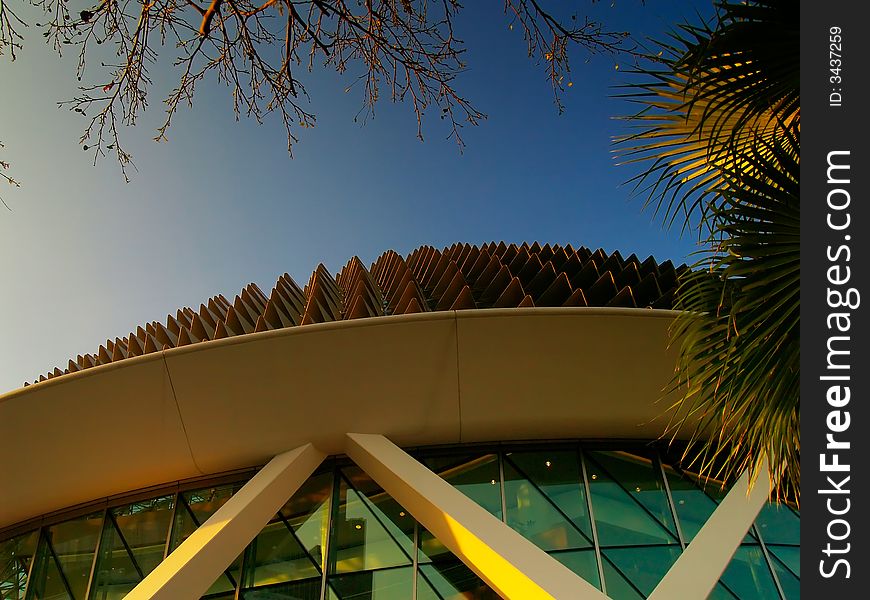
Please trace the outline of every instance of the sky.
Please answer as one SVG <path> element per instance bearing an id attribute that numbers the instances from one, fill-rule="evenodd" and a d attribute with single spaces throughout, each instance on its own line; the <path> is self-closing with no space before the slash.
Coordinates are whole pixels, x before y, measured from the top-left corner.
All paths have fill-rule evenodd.
<path id="1" fill-rule="evenodd" d="M 627 127 L 614 117 L 633 113 L 634 107 L 615 96 L 628 78 L 625 59 L 575 53 L 564 113 L 558 115 L 544 69 L 528 59 L 520 31 L 509 29 L 499 2 L 468 2 L 456 26 L 468 49 L 467 68 L 456 85 L 488 118 L 478 126 L 463 129 L 466 148 L 460 153 L 437 118 L 424 121 L 424 142 L 416 138 L 416 121 L 409 106 L 382 100 L 364 125 L 354 121 L 363 100 L 348 78 L 321 69 L 305 77 L 318 125 L 301 131 L 292 159 L 287 156 L 285 132 L 277 121 L 235 120 L 227 90 L 216 85 L 202 88 L 193 109 L 183 109 L 176 118 L 165 143 L 152 141 L 172 75 L 171 65 L 157 64 L 149 110 L 122 138 L 138 167 L 127 184 L 112 159 L 94 165 L 78 142 L 86 120 L 56 105 L 76 92 L 73 57 L 58 58 L 31 26 L 18 61 L 0 55 L 0 160 L 8 160 L 22 188 L 2 187 L 0 194 L 11 210 L 0 207 L 0 395 L 81 354 L 96 351 L 108 338 L 123 337 L 139 326 L 221 293 L 231 299 L 248 283 L 255 282 L 268 294 L 277 276 L 287 272 L 303 286 L 320 261 L 334 274 L 355 254 L 368 265 L 389 248 L 404 254 L 423 244 L 445 247 L 457 242 L 521 241 L 580 245 L 690 263 L 696 240 L 664 228 L 625 182 L 638 173 L 637 166 L 616 164 L 612 139 Z M 618 0 L 614 4 L 577 2 L 594 16 L 641 39 L 661 38 L 679 22 L 712 12 L 710 0 Z"/>

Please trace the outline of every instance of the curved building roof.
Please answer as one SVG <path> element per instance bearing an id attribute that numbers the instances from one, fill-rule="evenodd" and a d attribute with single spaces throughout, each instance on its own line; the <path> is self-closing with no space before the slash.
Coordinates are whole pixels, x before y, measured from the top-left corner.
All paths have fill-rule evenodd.
<path id="1" fill-rule="evenodd" d="M 369 317 L 462 309 L 529 307 L 607 307 L 672 309 L 678 274 L 687 266 L 674 267 L 671 261 L 657 263 L 653 257 L 641 258 L 568 245 L 492 243 L 481 245 L 457 244 L 442 250 L 423 245 L 405 257 L 391 250 L 384 253 L 368 268 L 354 255 L 334 278 L 321 263 L 312 274 L 306 286 L 300 287 L 288 273 L 279 277 L 268 296 L 254 283 L 250 283 L 231 302 L 222 295 L 214 296 L 197 309 L 186 307 L 167 317 L 165 324 L 153 321 L 122 337 L 107 340 L 95 353 L 76 356 L 63 370 L 59 368 L 39 377 L 40 381 L 165 349 L 252 333 L 312 324 Z"/>

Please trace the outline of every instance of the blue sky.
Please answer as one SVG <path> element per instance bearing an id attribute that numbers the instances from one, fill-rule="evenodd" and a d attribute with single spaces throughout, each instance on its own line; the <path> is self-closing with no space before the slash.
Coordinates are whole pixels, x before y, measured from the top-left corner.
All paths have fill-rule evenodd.
<path id="1" fill-rule="evenodd" d="M 424 143 L 416 139 L 416 123 L 409 106 L 382 101 L 365 126 L 353 122 L 362 102 L 358 91 L 343 92 L 350 80 L 323 70 L 306 77 L 318 126 L 302 131 L 292 159 L 286 155 L 284 133 L 278 122 L 235 121 L 225 88 L 203 88 L 194 109 L 180 112 L 165 143 L 152 142 L 166 88 L 153 90 L 149 109 L 137 127 L 124 133 L 138 170 L 126 184 L 111 159 L 94 166 L 77 143 L 85 120 L 56 106 L 57 101 L 72 96 L 77 84 L 70 59 L 58 60 L 31 27 L 19 60 L 0 57 L 0 141 L 22 187 L 0 189 L 12 212 L 0 208 L 0 393 L 11 390 L 81 353 L 93 352 L 109 337 L 124 337 L 139 324 L 164 318 L 182 305 L 195 306 L 217 292 L 231 297 L 252 280 L 268 293 L 277 275 L 288 272 L 302 284 L 320 261 L 334 273 L 355 253 L 368 264 L 389 247 L 405 254 L 421 244 L 444 246 L 458 241 L 480 243 L 494 240 L 567 243 L 684 262 L 696 248 L 694 240 L 663 229 L 624 182 L 638 171 L 630 166 L 616 166 L 611 139 L 625 128 L 612 117 L 633 111 L 626 102 L 612 97 L 627 77 L 612 57 L 576 55 L 563 115 L 557 114 L 543 69 L 528 60 L 519 30 L 509 30 L 499 2 L 469 2 L 459 21 L 460 36 L 467 42 L 469 68 L 457 85 L 488 117 L 480 126 L 462 131 L 467 146 L 461 155 L 436 117 L 424 121 Z M 657 37 L 698 10 L 710 13 L 710 1 L 622 1 L 596 4 L 591 10 L 614 27 Z M 169 68 L 155 68 L 157 83 L 171 82 Z"/>

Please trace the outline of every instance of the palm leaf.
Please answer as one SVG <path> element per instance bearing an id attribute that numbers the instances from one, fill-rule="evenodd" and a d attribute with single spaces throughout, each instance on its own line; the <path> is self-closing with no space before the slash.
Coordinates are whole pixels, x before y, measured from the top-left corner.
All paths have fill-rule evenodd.
<path id="1" fill-rule="evenodd" d="M 694 230 L 706 246 L 695 268 L 682 276 L 675 306 L 682 311 L 670 332 L 681 356 L 673 384 L 681 398 L 672 407 L 669 435 L 689 431 L 691 454 L 685 455 L 704 475 L 732 479 L 748 468 L 754 479 L 766 457 L 771 463 L 778 495 L 799 501 L 799 128 L 798 14 L 793 5 L 782 0 L 758 0 L 742 4 L 720 3 L 715 25 L 683 26 L 655 58 L 652 67 L 635 70 L 642 80 L 629 86 L 624 96 L 643 107 L 631 120 L 635 130 L 618 140 L 622 160 L 646 167 L 632 180 L 647 196 L 647 202 L 668 227 L 680 222 L 682 231 Z"/>

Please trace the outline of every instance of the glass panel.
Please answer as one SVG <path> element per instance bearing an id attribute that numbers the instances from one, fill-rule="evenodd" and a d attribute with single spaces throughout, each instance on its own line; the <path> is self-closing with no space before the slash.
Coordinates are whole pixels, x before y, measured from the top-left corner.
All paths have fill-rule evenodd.
<path id="1" fill-rule="evenodd" d="M 175 512 L 175 521 L 173 525 L 171 545 L 170 551 L 174 550 L 221 507 L 244 483 L 235 484 L 212 487 L 186 492 L 181 495 L 180 502 Z M 207 596 L 234 591 L 239 577 L 241 557 L 237 557 L 225 573 L 220 576 L 212 585 L 207 592 Z"/>
<path id="2" fill-rule="evenodd" d="M 407 600 L 412 598 L 413 576 L 413 571 L 412 567 L 406 567 L 356 573 L 329 578 L 336 600 Z"/>
<path id="3" fill-rule="evenodd" d="M 174 496 L 164 496 L 134 503 L 114 509 L 112 513 L 119 530 L 131 551 L 136 562 L 145 577 L 162 561 L 171 522 L 174 503 Z"/>
<path id="4" fill-rule="evenodd" d="M 45 534 L 53 549 L 59 566 L 75 599 L 79 600 L 85 597 L 98 538 L 101 530 L 103 517 L 102 512 L 57 524 L 45 529 Z"/>
<path id="5" fill-rule="evenodd" d="M 428 458 L 423 461 L 429 468 L 488 511 L 500 519 L 502 518 L 501 494 L 499 485 L 500 479 L 497 454 L 487 454 L 480 456 L 458 455 Z"/>
<path id="6" fill-rule="evenodd" d="M 388 529 L 390 534 L 399 542 L 408 556 L 412 556 L 415 519 L 391 497 L 387 494 L 365 473 L 357 467 L 350 467 L 342 470 L 353 488 L 362 495 L 364 500 L 379 517 L 380 522 Z"/>
<path id="7" fill-rule="evenodd" d="M 332 529 L 332 542 L 330 551 L 331 573 L 345 573 L 371 569 L 407 565 L 411 564 L 410 552 L 412 544 L 407 537 L 380 508 L 381 504 L 391 511 L 394 503 L 383 491 L 372 493 L 371 499 L 349 486 L 347 480 L 342 476 L 339 488 L 339 507 Z"/>
<path id="8" fill-rule="evenodd" d="M 218 486 L 183 493 L 182 496 L 196 519 L 198 525 L 202 524 L 218 510 L 244 483 L 239 484 Z"/>
<path id="9" fill-rule="evenodd" d="M 417 600 L 499 600 L 499 596 L 484 582 L 465 565 L 455 559 L 450 561 L 420 566 L 417 581 Z"/>
<path id="10" fill-rule="evenodd" d="M 239 597 L 243 600 L 320 600 L 321 581 L 320 577 L 311 579 L 284 583 L 254 589 L 242 590 Z"/>
<path id="11" fill-rule="evenodd" d="M 645 596 L 649 595 L 680 555 L 681 551 L 679 547 L 671 546 L 654 547 L 615 548 L 602 551 L 608 560 Z"/>
<path id="12" fill-rule="evenodd" d="M 709 596 L 708 596 L 707 600 L 740 600 L 732 593 L 720 582 L 716 584 L 716 585 Z"/>
<path id="13" fill-rule="evenodd" d="M 507 524 L 545 550 L 556 550 L 591 547 L 591 532 L 581 480 L 577 454 L 570 452 L 512 453 L 505 457 L 504 469 Z M 575 523 L 586 529 L 582 533 Z"/>
<path id="14" fill-rule="evenodd" d="M 707 480 L 700 478 L 694 473 L 686 471 L 681 473 L 669 466 L 663 465 L 686 543 L 691 541 L 730 489 L 720 481 L 711 479 Z M 759 542 L 751 527 L 744 538 L 743 543 L 750 544 Z"/>
<path id="15" fill-rule="evenodd" d="M 27 594 L 28 600 L 74 600 L 69 591 L 69 585 L 65 576 L 60 569 L 47 537 L 43 533 L 40 537 L 37 553 L 36 561 L 33 567 Z"/>
<path id="16" fill-rule="evenodd" d="M 581 550 L 577 551 L 559 552 L 551 553 L 551 556 L 559 561 L 581 577 L 595 586 L 600 589 L 600 581 L 596 558 L 594 550 Z"/>
<path id="17" fill-rule="evenodd" d="M 765 543 L 773 544 L 800 545 L 800 521 L 797 515 L 785 504 L 766 503 L 763 507 L 756 520 L 756 524 Z"/>
<path id="18" fill-rule="evenodd" d="M 669 466 L 664 466 L 664 469 L 686 545 L 692 540 L 716 508 L 717 504 L 709 495 L 702 490 L 692 481 L 680 475 Z"/>
<path id="19" fill-rule="evenodd" d="M 800 578 L 800 548 L 797 546 L 782 546 L 766 544 L 768 552 L 774 555 L 786 567 L 796 576 Z"/>
<path id="20" fill-rule="evenodd" d="M 780 561 L 776 557 L 772 555 L 771 562 L 777 578 L 784 593 L 786 600 L 796 600 L 800 598 L 800 580 L 795 574 Z"/>
<path id="21" fill-rule="evenodd" d="M 321 573 L 306 551 L 295 537 L 285 520 L 277 520 L 267 525 L 255 539 L 250 548 L 248 572 L 245 582 L 246 586 L 262 586 L 308 578 L 316 577 Z"/>
<path id="22" fill-rule="evenodd" d="M 123 539 L 111 518 L 105 520 L 100 546 L 99 556 L 96 571 L 95 580 L 90 597 L 95 600 L 118 600 L 131 591 L 142 578 L 142 574 L 126 549 Z"/>
<path id="23" fill-rule="evenodd" d="M 280 512 L 291 526 L 297 538 L 307 551 L 314 563 L 322 569 L 324 564 L 323 549 L 326 544 L 326 537 L 328 533 L 328 520 L 332 491 L 333 473 L 329 472 L 314 476 L 308 479 L 283 507 Z"/>
<path id="24" fill-rule="evenodd" d="M 606 583 L 607 595 L 611 600 L 643 600 L 644 597 L 639 592 L 616 568 L 613 564 L 604 557 L 602 557 L 603 563 L 603 570 Z"/>
<path id="25" fill-rule="evenodd" d="M 587 472 L 599 539 L 601 546 L 673 543 L 677 545 L 673 522 L 661 479 L 653 469 L 652 462 L 648 459 L 627 453 L 601 452 L 588 452 Z"/>
<path id="26" fill-rule="evenodd" d="M 418 563 L 426 563 L 443 560 L 451 560 L 455 558 L 449 549 L 445 546 L 431 533 L 420 525 L 419 529 Z"/>
<path id="27" fill-rule="evenodd" d="M 23 600 L 29 569 L 35 553 L 38 537 L 38 531 L 34 531 L 10 539 L 0 543 L 0 600 Z"/>
<path id="28" fill-rule="evenodd" d="M 760 547 L 756 545 L 742 545 L 737 551 L 723 574 L 721 579 L 734 594 L 744 600 L 750 600 L 758 598 L 778 598 L 778 592 Z"/>

